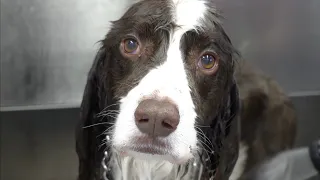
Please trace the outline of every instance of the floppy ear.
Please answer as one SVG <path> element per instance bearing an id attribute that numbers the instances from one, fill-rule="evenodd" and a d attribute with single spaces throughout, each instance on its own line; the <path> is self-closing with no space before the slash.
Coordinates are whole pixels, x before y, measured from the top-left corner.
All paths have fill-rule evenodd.
<path id="1" fill-rule="evenodd" d="M 81 105 L 80 114 L 80 120 L 76 128 L 76 151 L 78 156 L 79 162 L 79 169 L 78 180 L 92 180 L 99 176 L 100 162 L 103 156 L 103 148 L 98 148 L 102 143 L 103 136 L 98 136 L 102 134 L 105 129 L 105 126 L 96 126 L 85 128 L 84 127 L 96 124 L 98 120 L 95 116 L 106 106 L 109 100 L 111 104 L 111 92 L 109 87 L 109 82 L 111 78 L 105 78 L 108 74 L 107 70 L 108 62 L 109 57 L 105 48 L 103 46 L 98 52 L 96 56 L 92 66 L 89 72 L 87 80 Z"/>

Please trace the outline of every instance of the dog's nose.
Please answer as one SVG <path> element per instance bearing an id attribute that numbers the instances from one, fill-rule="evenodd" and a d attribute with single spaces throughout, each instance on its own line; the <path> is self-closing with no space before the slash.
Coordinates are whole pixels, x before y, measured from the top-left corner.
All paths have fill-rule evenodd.
<path id="1" fill-rule="evenodd" d="M 174 104 L 167 101 L 163 101 L 154 99 L 147 99 L 140 102 L 134 114 L 135 116 L 135 121 L 138 128 L 142 133 L 145 133 L 152 136 L 163 136 L 161 137 L 167 136 L 174 131 L 177 127 L 179 123 L 180 116 L 177 108 Z"/>

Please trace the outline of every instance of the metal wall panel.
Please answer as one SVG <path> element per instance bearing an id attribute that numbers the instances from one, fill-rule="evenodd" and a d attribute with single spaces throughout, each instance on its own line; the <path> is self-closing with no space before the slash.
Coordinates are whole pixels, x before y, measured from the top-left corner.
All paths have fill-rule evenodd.
<path id="1" fill-rule="evenodd" d="M 120 16 L 121 9 L 126 7 L 123 3 L 129 0 L 1 0 L 1 106 L 14 106 L 37 105 L 60 104 L 68 104 L 78 106 L 81 99 L 87 72 L 91 65 L 95 53 L 98 46 L 96 42 L 102 39 L 109 27 L 109 21 L 114 20 Z"/>
<path id="2" fill-rule="evenodd" d="M 7 180 L 76 180 L 78 161 L 75 150 L 75 126 L 79 118 L 79 108 L 74 109 L 44 110 L 4 112 L 1 112 L 0 131 L 0 154 L 1 158 L 0 171 L 0 180 Z"/>
<path id="3" fill-rule="evenodd" d="M 299 94 L 320 94 L 320 83 L 319 79 L 320 75 L 320 57 L 319 53 L 320 49 L 320 1 L 318 0 L 224 0 L 213 0 L 217 2 L 217 6 L 224 11 L 225 21 L 225 26 L 232 40 L 246 59 L 254 63 L 264 71 L 277 79 L 287 92 L 294 95 Z"/>
<path id="4" fill-rule="evenodd" d="M 1 0 L 1 107 L 35 105 L 45 106 L 50 105 L 79 106 L 87 72 L 90 66 L 97 48 L 95 43 L 103 37 L 109 26 L 109 21 L 118 18 L 129 0 Z M 320 45 L 320 0 L 215 0 L 226 18 L 224 24 L 236 46 L 242 51 L 245 58 L 253 62 L 277 79 L 288 93 L 304 93 L 308 91 L 320 91 L 319 73 L 320 63 L 319 55 Z"/>

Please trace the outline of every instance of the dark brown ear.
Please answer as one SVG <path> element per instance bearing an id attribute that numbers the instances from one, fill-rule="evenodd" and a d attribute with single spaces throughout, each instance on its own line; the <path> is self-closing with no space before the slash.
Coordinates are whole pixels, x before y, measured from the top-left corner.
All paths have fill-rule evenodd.
<path id="1" fill-rule="evenodd" d="M 96 114 L 100 112 L 107 104 L 107 102 L 112 96 L 108 88 L 107 75 L 106 68 L 108 65 L 108 57 L 105 49 L 101 48 L 97 54 L 88 75 L 87 82 L 85 88 L 80 110 L 80 120 L 76 128 L 76 151 L 78 156 L 79 162 L 79 171 L 78 180 L 93 180 L 99 176 L 100 161 L 103 156 L 103 148 L 98 148 L 102 143 L 101 135 L 105 129 L 105 127 L 97 126 L 86 128 L 85 127 L 98 123 L 98 119 L 96 118 Z"/>

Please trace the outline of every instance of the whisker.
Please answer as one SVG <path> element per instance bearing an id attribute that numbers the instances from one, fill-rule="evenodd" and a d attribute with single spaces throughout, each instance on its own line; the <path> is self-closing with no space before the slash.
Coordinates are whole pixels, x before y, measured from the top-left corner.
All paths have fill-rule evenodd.
<path id="1" fill-rule="evenodd" d="M 108 108 L 119 105 L 118 101 L 117 103 L 111 104 L 107 106 L 98 113 L 97 114 L 97 115 L 107 110 Z"/>
<path id="2" fill-rule="evenodd" d="M 99 125 L 112 124 L 111 122 L 103 122 L 99 123 L 97 123 L 90 125 L 82 127 L 84 128 L 84 129 L 92 127 Z"/>
<path id="3" fill-rule="evenodd" d="M 202 145 L 206 146 L 204 148 L 204 150 L 207 150 L 208 149 L 209 151 L 213 151 L 213 145 L 212 147 L 210 142 L 210 144 L 208 144 L 200 139 L 198 140 L 201 144 Z M 210 146 L 211 146 L 211 147 L 210 148 Z M 207 149 L 206 149 L 206 148 L 207 148 Z"/>
<path id="4" fill-rule="evenodd" d="M 109 130 L 110 132 L 113 127 L 114 129 L 114 123 L 113 125 L 109 127 L 101 133 L 102 134 L 97 135 L 97 138 L 103 135 L 107 135 Z"/>
<path id="5" fill-rule="evenodd" d="M 103 111 L 99 112 L 101 113 L 97 113 L 97 117 L 98 116 L 105 113 L 118 113 L 121 111 L 117 110 L 105 110 Z"/>
<path id="6" fill-rule="evenodd" d="M 104 151 L 112 145 L 112 140 L 111 137 L 108 141 L 107 139 L 102 140 L 101 144 L 98 146 L 99 151 L 103 146 L 105 146 Z"/>
<path id="7" fill-rule="evenodd" d="M 214 147 L 211 141 L 210 140 L 199 127 L 195 127 L 197 131 L 199 134 L 200 135 L 204 138 L 205 142 L 210 143 L 208 144 L 212 147 Z"/>
<path id="8" fill-rule="evenodd" d="M 110 113 L 112 114 L 106 113 L 108 114 L 104 114 L 103 116 L 100 116 L 102 120 L 106 117 L 110 117 L 114 119 L 118 118 L 116 116 L 119 114 L 114 114 Z"/>
<path id="9" fill-rule="evenodd" d="M 133 86 L 129 84 L 125 83 L 118 82 L 115 84 L 124 85 L 125 85 L 131 88 L 133 88 Z"/>
<path id="10" fill-rule="evenodd" d="M 114 125 L 111 126 L 105 130 L 102 134 L 103 134 L 107 135 L 109 131 L 113 128 L 114 128 Z"/>

